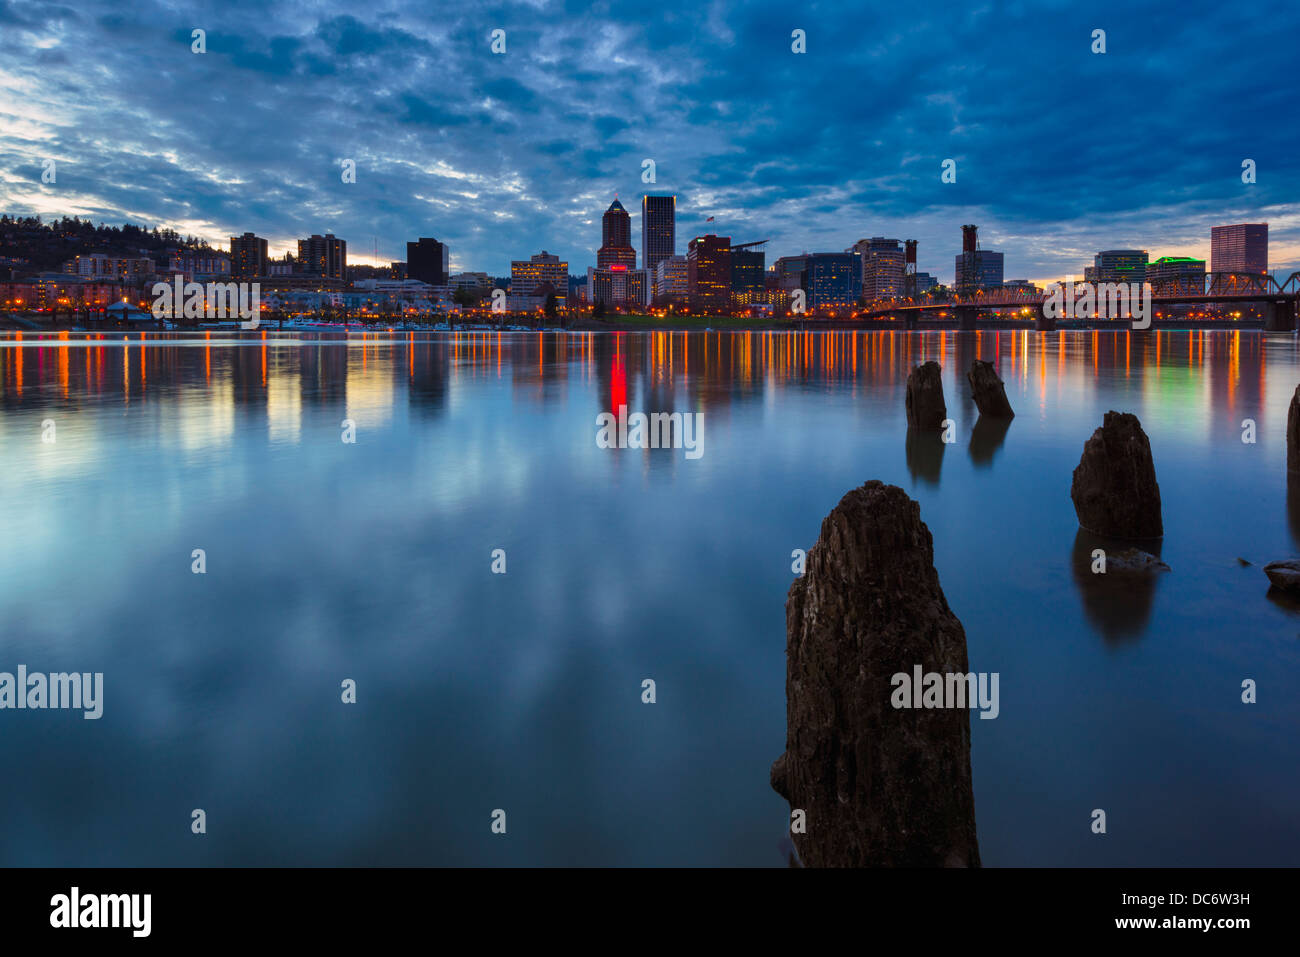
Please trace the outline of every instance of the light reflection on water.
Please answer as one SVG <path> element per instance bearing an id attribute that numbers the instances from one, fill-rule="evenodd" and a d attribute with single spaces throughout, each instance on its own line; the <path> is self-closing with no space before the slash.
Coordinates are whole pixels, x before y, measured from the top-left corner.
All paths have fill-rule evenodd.
<path id="1" fill-rule="evenodd" d="M 0 339 L 0 669 L 104 671 L 104 718 L 56 712 L 0 711 L 0 762 L 15 772 L 0 796 L 0 864 L 782 864 L 787 808 L 768 786 L 768 766 L 784 747 L 784 610 L 792 550 L 811 546 L 824 516 L 847 490 L 873 477 L 900 485 L 921 503 L 947 598 L 967 630 L 972 670 L 1001 673 L 1001 716 L 971 724 L 980 851 L 986 865 L 1296 864 L 1300 616 L 1268 598 L 1260 563 L 1297 554 L 1298 509 L 1287 509 L 1284 426 L 1300 363 L 1293 336 L 1201 331 L 1163 332 L 513 334 L 191 337 L 167 335 Z M 1174 569 L 1145 593 L 1115 600 L 1078 573 L 1079 536 L 1068 488 L 1084 442 L 1109 408 L 1137 413 L 1152 440 L 1167 529 L 1160 556 Z M 623 405 L 634 411 L 704 412 L 704 453 L 596 448 L 596 415 Z M 902 388 L 908 368 L 931 358 L 941 363 L 956 443 L 906 434 Z M 973 358 L 995 358 L 1017 416 L 1007 428 L 978 419 L 963 376 Z M 190 809 L 207 810 L 209 834 L 189 834 Z M 1090 834 L 1090 812 L 1106 808 L 1110 834 Z M 1259 704 L 1240 704 L 1240 682 L 1259 681 Z M 508 812 L 507 837 L 489 833 L 492 809 Z M 507 550 L 508 574 L 490 574 L 492 548 Z M 357 680 L 358 704 L 339 702 L 342 679 Z M 192 549 L 206 550 L 207 575 L 190 574 Z M 640 703 L 643 678 L 657 680 L 657 704 Z M 1258 442 L 1242 443 L 1243 419 L 1256 420 Z M 53 419 L 57 441 L 41 442 L 44 421 Z"/>

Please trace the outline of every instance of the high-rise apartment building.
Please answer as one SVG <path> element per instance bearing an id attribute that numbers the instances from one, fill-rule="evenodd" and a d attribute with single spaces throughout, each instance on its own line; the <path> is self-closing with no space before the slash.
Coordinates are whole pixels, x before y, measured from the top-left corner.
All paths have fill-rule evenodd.
<path id="1" fill-rule="evenodd" d="M 230 241 L 231 257 L 231 276 L 237 280 L 250 280 L 267 274 L 268 250 L 268 241 L 255 235 L 251 232 L 246 232 L 240 237 L 232 237 Z"/>
<path id="2" fill-rule="evenodd" d="M 323 236 L 313 234 L 310 238 L 298 240 L 298 251 L 297 264 L 304 274 L 342 280 L 346 280 L 346 242 L 331 234 Z"/>

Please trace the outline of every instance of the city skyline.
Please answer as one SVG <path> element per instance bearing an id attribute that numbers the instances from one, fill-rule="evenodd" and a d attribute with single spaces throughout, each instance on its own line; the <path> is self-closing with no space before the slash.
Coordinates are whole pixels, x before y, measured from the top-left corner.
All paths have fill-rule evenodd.
<path id="1" fill-rule="evenodd" d="M 374 265 L 402 259 L 406 241 L 431 234 L 451 248 L 450 270 L 507 275 L 513 258 L 546 248 L 580 272 L 594 264 L 600 217 L 613 195 L 676 194 L 679 256 L 695 235 L 764 236 L 780 251 L 837 251 L 867 235 L 918 238 L 921 270 L 947 272 L 953 223 L 978 222 L 983 244 L 1006 254 L 1008 275 L 1040 281 L 1071 273 L 1101 248 L 1147 248 L 1152 256 L 1210 256 L 1209 227 L 1225 223 L 1269 222 L 1273 271 L 1300 269 L 1300 243 L 1285 189 L 1298 171 L 1279 117 L 1292 92 L 1284 81 L 1261 95 L 1239 51 L 1262 46 L 1299 15 L 1289 9 L 1247 18 L 1211 4 L 1193 5 L 1174 20 L 1154 4 L 1115 5 L 1085 12 L 972 9 L 963 16 L 831 6 L 803 16 L 776 6 L 667 4 L 651 24 L 611 10 L 546 17 L 557 5 L 414 14 L 395 7 L 361 15 L 339 4 L 308 14 L 290 6 L 235 8 L 205 24 L 181 23 L 163 7 L 109 8 L 81 18 L 20 3 L 0 7 L 1 101 L 9 120 L 0 138 L 0 205 L 16 214 L 82 215 L 98 221 L 167 223 L 217 244 L 251 230 L 281 256 L 303 235 L 347 237 L 350 262 Z M 1083 136 L 1077 109 L 1061 110 L 1084 89 L 1084 114 L 1124 113 L 1106 136 Z M 1195 102 L 1221 106 L 1203 127 L 1172 122 Z M 871 78 L 862 96 L 842 84 L 855 74 Z M 1107 53 L 1090 51 L 1095 28 L 1107 30 Z M 191 53 L 193 29 L 205 29 L 206 53 Z M 807 33 L 807 53 L 791 52 L 794 29 Z M 943 160 L 955 159 L 956 182 L 940 182 Z M 490 51 L 492 30 L 505 30 L 505 53 Z M 57 182 L 41 182 L 44 160 L 57 162 Z M 1242 183 L 1243 160 L 1257 164 L 1257 182 Z M 636 201 L 628 203 L 633 237 L 641 230 Z M 344 160 L 355 162 L 355 182 L 343 182 Z"/>

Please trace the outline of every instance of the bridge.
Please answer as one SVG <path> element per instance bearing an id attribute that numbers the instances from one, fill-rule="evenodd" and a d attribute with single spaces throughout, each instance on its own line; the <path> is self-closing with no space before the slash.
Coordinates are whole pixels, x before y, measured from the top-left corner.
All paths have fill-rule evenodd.
<path id="1" fill-rule="evenodd" d="M 1163 281 L 1150 283 L 1152 308 L 1163 305 L 1258 303 L 1264 306 L 1265 328 L 1271 330 L 1290 330 L 1295 328 L 1300 294 L 1300 272 L 1296 272 L 1280 283 L 1271 276 L 1221 272 L 1207 274 L 1203 281 Z M 1042 293 L 1013 288 L 996 288 L 963 293 L 955 292 L 937 297 L 927 295 L 876 300 L 857 312 L 857 320 L 904 319 L 910 328 L 922 324 L 929 313 L 954 313 L 961 329 L 975 329 L 981 313 L 1012 310 L 1029 313 L 1039 328 L 1054 329 L 1056 320 L 1045 315 L 1044 305 L 1050 297 L 1050 287 Z"/>

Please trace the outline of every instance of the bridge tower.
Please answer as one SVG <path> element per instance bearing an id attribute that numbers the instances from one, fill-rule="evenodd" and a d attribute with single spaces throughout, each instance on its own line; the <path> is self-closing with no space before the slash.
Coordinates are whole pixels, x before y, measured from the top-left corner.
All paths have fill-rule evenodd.
<path id="1" fill-rule="evenodd" d="M 915 300 L 918 293 L 916 276 L 917 270 L 917 240 L 908 238 L 905 242 L 904 285 L 904 296 Z"/>
<path id="2" fill-rule="evenodd" d="M 1265 322 L 1264 327 L 1266 331 L 1290 331 L 1296 329 L 1296 301 L 1289 299 L 1281 299 L 1265 303 Z"/>

